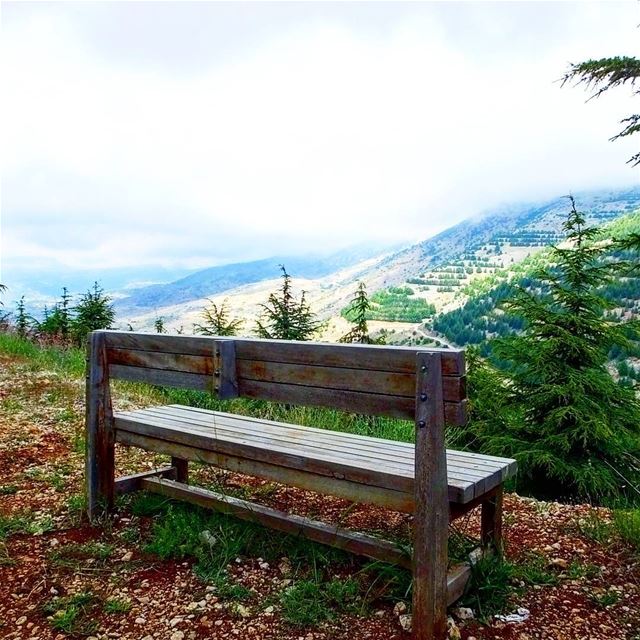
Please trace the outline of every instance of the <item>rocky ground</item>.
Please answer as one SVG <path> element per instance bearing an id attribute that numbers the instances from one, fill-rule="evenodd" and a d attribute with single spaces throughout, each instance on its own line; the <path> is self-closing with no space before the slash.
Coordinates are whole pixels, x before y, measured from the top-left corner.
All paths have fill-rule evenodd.
<path id="1" fill-rule="evenodd" d="M 86 637 L 140 640 L 181 640 L 237 638 L 292 640 L 398 640 L 411 637 L 402 627 L 405 601 L 388 596 L 359 560 L 329 564 L 325 571 L 340 578 L 355 576 L 362 590 L 356 607 L 338 607 L 332 618 L 310 626 L 295 626 L 283 615 L 280 594 L 295 585 L 309 568 L 299 567 L 285 553 L 268 562 L 259 557 L 236 557 L 226 570 L 231 580 L 248 597 L 240 599 L 195 575 L 193 558 L 163 559 L 148 550 L 146 542 L 154 522 L 150 516 L 137 515 L 125 504 L 99 526 L 90 526 L 82 516 L 83 382 L 60 372 L 38 369 L 25 361 L 0 356 L 0 636 L 5 639 Z M 582 505 L 560 505 L 507 495 L 505 509 L 506 554 L 512 568 L 506 580 L 488 574 L 480 600 L 467 596 L 468 609 L 454 610 L 450 636 L 472 639 L 640 640 L 640 560 L 612 533 L 609 511 Z M 410 523 L 404 516 L 292 489 L 204 469 L 194 469 L 194 479 L 209 483 L 214 481 L 233 491 L 242 491 L 266 503 L 348 526 L 387 532 L 392 538 L 406 536 Z M 125 473 L 151 468 L 163 460 L 138 451 L 118 450 L 118 472 Z M 505 614 L 527 609 L 528 619 L 512 623 L 484 616 L 483 606 L 505 587 Z M 142 391 L 119 386 L 116 399 L 120 407 L 133 407 L 150 400 Z M 461 524 L 472 535 L 477 526 L 475 515 Z"/>

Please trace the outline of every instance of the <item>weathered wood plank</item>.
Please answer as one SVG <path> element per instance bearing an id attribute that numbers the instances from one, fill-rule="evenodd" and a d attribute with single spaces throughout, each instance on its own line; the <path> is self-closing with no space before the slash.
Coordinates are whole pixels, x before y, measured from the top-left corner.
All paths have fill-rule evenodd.
<path id="1" fill-rule="evenodd" d="M 319 438 L 336 439 L 341 442 L 348 441 L 354 441 L 360 443 L 366 443 L 377 452 L 394 455 L 397 449 L 413 457 L 414 453 L 414 446 L 410 443 L 351 433 L 278 422 L 255 417 L 208 410 L 202 408 L 179 405 L 162 405 L 140 410 L 136 413 L 144 413 L 148 411 L 172 416 L 185 415 L 191 420 L 196 415 L 200 415 L 205 420 L 228 421 L 234 424 L 239 421 L 247 425 L 254 424 L 258 430 L 268 425 L 281 426 L 291 430 L 299 430 L 305 433 L 312 433 Z M 488 473 L 497 471 L 501 471 L 503 480 L 515 473 L 517 469 L 517 464 L 515 460 L 482 454 L 447 449 L 447 456 L 448 466 L 451 462 L 458 463 L 466 468 L 482 470 Z"/>
<path id="2" fill-rule="evenodd" d="M 137 473 L 117 478 L 114 483 L 115 494 L 118 495 L 129 493 L 140 490 L 141 486 L 141 480 L 145 478 L 160 477 L 171 479 L 176 479 L 176 468 L 172 466 L 151 471 Z"/>
<path id="3" fill-rule="evenodd" d="M 240 395 L 249 397 L 306 406 L 323 406 L 366 415 L 378 415 L 406 419 L 414 419 L 414 402 L 413 398 L 336 390 L 285 384 L 277 384 L 243 379 L 239 381 Z M 445 416 L 448 424 L 457 425 L 465 425 L 467 417 L 466 401 L 458 403 L 445 403 Z"/>
<path id="4" fill-rule="evenodd" d="M 495 491 L 493 495 L 482 502 L 481 519 L 481 539 L 483 546 L 491 546 L 500 553 L 502 552 L 502 520 L 503 498 L 503 487 L 499 486 Z"/>
<path id="5" fill-rule="evenodd" d="M 239 395 L 253 398 L 306 406 L 320 406 L 369 415 L 380 415 L 405 419 L 412 419 L 414 414 L 413 398 L 319 388 L 238 379 Z M 175 371 L 111 364 L 108 371 L 112 378 L 145 383 L 154 385 L 193 389 L 215 393 L 215 379 L 211 376 Z M 466 425 L 467 413 L 466 401 L 445 403 L 445 415 L 447 423 L 454 425 Z"/>
<path id="6" fill-rule="evenodd" d="M 308 364 L 294 364 L 264 361 L 238 360 L 237 365 L 237 378 L 250 380 L 336 389 L 393 395 L 413 398 L 415 386 L 415 373 L 370 370 L 357 368 L 331 367 Z M 213 375 L 216 368 L 213 357 L 111 348 L 107 353 L 110 364 L 184 372 L 208 376 Z M 458 402 L 466 398 L 466 378 L 462 376 L 445 376 L 443 380 L 443 390 L 445 401 Z M 216 342 L 216 347 L 229 352 L 228 360 L 235 362 L 235 342 L 230 340 Z M 223 368 L 230 373 L 236 369 L 234 365 Z M 237 385 L 230 384 L 232 389 L 237 389 Z"/>
<path id="7" fill-rule="evenodd" d="M 451 606 L 455 602 L 463 595 L 467 584 L 471 575 L 471 567 L 469 563 L 461 563 L 450 568 L 447 575 L 447 598 L 446 600 L 447 606 Z"/>
<path id="8" fill-rule="evenodd" d="M 234 516 L 247 521 L 258 523 L 294 536 L 302 536 L 311 540 L 339 548 L 351 553 L 409 567 L 411 560 L 404 550 L 391 543 L 369 535 L 348 530 L 292 514 L 288 514 L 268 507 L 196 487 L 185 485 L 170 480 L 146 479 L 142 482 L 144 489 L 172 498 L 186 501 L 207 508 L 211 508 Z"/>
<path id="9" fill-rule="evenodd" d="M 179 482 L 186 484 L 188 484 L 189 475 L 188 464 L 188 460 L 179 457 L 171 456 L 171 465 L 175 470 L 175 477 L 170 479 L 174 479 Z"/>
<path id="10" fill-rule="evenodd" d="M 410 490 L 414 479 L 414 465 L 393 463 L 382 458 L 366 458 L 342 452 L 337 449 L 310 449 L 297 443 L 256 436 L 242 437 L 221 427 L 211 430 L 184 423 L 177 427 L 172 420 L 140 418 L 135 414 L 119 414 L 115 415 L 116 429 L 181 443 L 198 448 L 261 461 L 276 461 L 280 464 L 295 469 L 307 468 L 322 475 L 347 478 L 359 482 L 404 491 Z M 479 486 L 483 485 L 484 479 L 466 475 L 462 472 L 453 472 L 449 478 L 449 485 L 458 489 L 461 501 L 468 501 L 477 495 Z"/>
<path id="11" fill-rule="evenodd" d="M 201 356 L 153 351 L 148 351 L 117 348 L 111 348 L 107 350 L 109 365 L 121 365 L 135 367 L 157 369 L 190 373 L 195 373 L 206 376 L 213 376 L 215 367 L 213 352 L 207 356 Z M 215 350 L 215 340 L 210 346 Z"/>
<path id="12" fill-rule="evenodd" d="M 351 553 L 398 565 L 407 568 L 411 568 L 411 558 L 405 550 L 388 541 L 366 534 L 342 528 L 334 525 L 287 513 L 262 505 L 173 481 L 154 478 L 149 478 L 142 481 L 143 488 L 154 493 L 232 515 L 243 520 L 260 524 L 293 536 L 301 536 L 316 542 L 341 549 Z M 454 566 L 446 576 L 446 592 L 445 596 L 447 604 L 453 604 L 462 594 L 470 575 L 470 564 L 459 564 Z"/>
<path id="13" fill-rule="evenodd" d="M 464 351 L 455 349 L 424 349 L 424 347 L 405 347 L 381 345 L 356 345 L 253 339 L 228 338 L 235 342 L 237 360 L 258 360 L 296 364 L 313 364 L 325 366 L 354 368 L 413 373 L 416 353 L 421 352 L 441 353 L 443 365 L 443 376 L 459 376 L 465 373 Z M 201 356 L 210 356 L 212 352 L 212 341 L 226 339 L 218 337 L 173 335 L 114 331 L 104 331 L 108 348 L 133 349 Z"/>
<path id="14" fill-rule="evenodd" d="M 444 440 L 444 428 L 445 424 L 442 391 L 441 355 L 432 353 L 418 353 L 416 360 L 416 393 L 415 404 L 416 426 L 416 455 L 414 492 L 415 498 L 413 571 L 413 601 L 412 626 L 414 637 L 420 639 L 444 638 L 446 634 L 447 550 L 449 511 L 447 496 L 447 473 Z"/>
<path id="15" fill-rule="evenodd" d="M 372 467 L 402 470 L 407 477 L 413 477 L 415 448 L 412 444 L 404 443 L 404 448 L 388 451 L 371 446 L 368 439 L 359 436 L 363 443 L 355 439 L 340 439 L 340 432 L 316 430 L 306 427 L 293 428 L 289 425 L 281 423 L 257 423 L 244 421 L 241 417 L 216 412 L 206 415 L 190 412 L 186 406 L 182 412 L 169 414 L 156 408 L 120 413 L 117 417 L 127 417 L 173 428 L 200 432 L 211 438 L 223 438 L 241 443 L 250 441 L 271 448 L 274 444 L 289 449 L 299 449 L 302 454 L 313 458 L 317 452 L 346 460 L 357 460 L 359 464 L 366 464 Z M 500 469 L 474 468 L 447 456 L 449 481 L 460 481 L 474 484 L 474 495 L 484 494 L 487 490 L 503 481 Z"/>
<path id="16" fill-rule="evenodd" d="M 215 395 L 215 379 L 213 374 L 209 375 L 197 374 L 179 371 L 158 369 L 153 369 L 141 367 L 115 364 L 109 365 L 109 373 L 111 378 L 144 383 L 154 385 L 190 389 L 208 392 Z"/>
<path id="17" fill-rule="evenodd" d="M 94 332 L 88 336 L 87 351 L 86 397 L 86 443 L 85 474 L 87 493 L 87 506 L 89 518 L 93 519 L 104 509 L 112 509 L 114 501 L 114 439 L 112 419 L 112 412 L 104 334 Z"/>
<path id="18" fill-rule="evenodd" d="M 215 340 L 215 366 L 214 375 L 217 379 L 217 385 L 218 397 L 221 399 L 228 399 L 238 397 L 239 393 L 238 388 L 235 342 L 230 340 Z"/>
<path id="19" fill-rule="evenodd" d="M 414 480 L 408 474 L 386 468 L 381 469 L 358 466 L 357 461 L 339 458 L 330 455 L 324 456 L 318 454 L 312 458 L 293 448 L 278 446 L 262 446 L 253 441 L 244 443 L 220 438 L 213 438 L 206 434 L 185 428 L 178 430 L 167 425 L 139 421 L 119 415 L 116 418 L 116 429 L 136 433 L 201 449 L 218 452 L 223 454 L 265 462 L 296 469 L 307 469 L 315 474 L 347 479 L 355 482 L 403 491 L 410 491 Z"/>
<path id="20" fill-rule="evenodd" d="M 415 388 L 415 374 L 339 367 L 333 367 L 246 360 L 238 360 L 238 377 L 241 382 L 247 380 L 283 384 L 292 384 L 315 388 L 362 392 L 405 397 L 413 399 Z M 444 399 L 448 402 L 459 402 L 466 398 L 466 379 L 462 376 L 455 377 L 447 376 L 443 379 Z"/>
<path id="21" fill-rule="evenodd" d="M 117 441 L 125 445 L 138 447 L 146 450 L 169 455 L 179 456 L 185 459 L 213 465 L 220 468 L 247 475 L 259 477 L 276 482 L 361 503 L 370 503 L 410 514 L 413 509 L 413 494 L 354 483 L 347 480 L 318 475 L 304 470 L 296 470 L 256 461 L 234 457 L 182 445 L 123 431 L 116 431 Z"/>

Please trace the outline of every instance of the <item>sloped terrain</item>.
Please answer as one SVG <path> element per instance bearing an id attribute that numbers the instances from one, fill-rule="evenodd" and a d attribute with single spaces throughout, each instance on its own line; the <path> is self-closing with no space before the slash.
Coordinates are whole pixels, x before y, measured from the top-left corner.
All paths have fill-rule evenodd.
<path id="1" fill-rule="evenodd" d="M 287 261 L 286 266 L 298 291 L 304 290 L 313 309 L 329 325 L 322 339 L 335 339 L 343 333 L 346 326 L 339 314 L 352 296 L 359 280 L 365 282 L 370 294 L 393 287 L 410 288 L 412 296 L 436 307 L 437 313 L 461 307 L 466 298 L 464 287 L 491 276 L 500 270 L 515 268 L 522 261 L 532 257 L 551 243 L 560 239 L 561 226 L 568 210 L 566 198 L 557 198 L 544 204 L 504 207 L 465 221 L 435 236 L 400 251 L 368 256 L 358 261 L 358 253 L 347 253 L 310 265 L 309 261 Z M 218 305 L 227 298 L 234 315 L 245 320 L 242 333 L 249 336 L 254 330 L 254 320 L 268 296 L 278 285 L 276 259 L 204 270 L 174 283 L 134 291 L 128 298 L 118 301 L 118 319 L 121 326 L 131 325 L 137 330 L 152 330 L 155 318 L 162 317 L 167 327 L 190 333 L 209 297 Z M 603 224 L 640 207 L 640 188 L 575 194 L 579 208 L 587 213 L 590 223 Z M 409 316 L 379 326 L 389 331 L 395 328 L 398 341 L 420 338 L 425 328 Z"/>
<path id="2" fill-rule="evenodd" d="M 102 638 L 182 640 L 241 638 L 292 640 L 399 640 L 410 637 L 399 624 L 407 593 L 391 585 L 398 575 L 372 569 L 365 562 L 284 538 L 276 533 L 258 534 L 224 564 L 224 580 L 210 571 L 215 547 L 203 557 L 192 554 L 213 524 L 241 539 L 247 531 L 176 506 L 150 503 L 143 498 L 120 502 L 115 516 L 91 527 L 82 516 L 83 436 L 83 390 L 81 354 L 65 364 L 0 354 L 0 577 L 0 636 L 8 640 L 27 639 Z M 506 497 L 505 530 L 509 575 L 479 575 L 480 589 L 470 593 L 464 602 L 487 620 L 458 620 L 449 637 L 485 639 L 637 640 L 640 627 L 640 563 L 632 548 L 624 544 L 610 524 L 612 515 L 607 509 L 539 502 L 511 494 Z M 193 481 L 345 526 L 381 532 L 395 540 L 407 538 L 410 517 L 193 465 Z M 163 401 L 159 392 L 133 385 L 118 385 L 115 402 L 120 409 Z M 163 463 L 162 458 L 122 448 L 116 453 L 119 474 L 147 469 Z M 526 607 L 530 617 L 524 622 L 502 622 L 486 613 L 498 599 L 505 614 Z M 477 513 L 464 522 L 449 542 L 453 547 L 460 535 L 477 533 Z M 175 539 L 182 525 L 184 538 Z"/>

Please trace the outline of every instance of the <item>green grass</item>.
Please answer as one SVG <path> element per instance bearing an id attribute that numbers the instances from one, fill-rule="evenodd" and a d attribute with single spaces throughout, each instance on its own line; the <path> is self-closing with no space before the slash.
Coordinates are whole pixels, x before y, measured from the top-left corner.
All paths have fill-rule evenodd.
<path id="1" fill-rule="evenodd" d="M 605 608 L 617 604 L 621 599 L 621 594 L 616 591 L 610 590 L 598 595 L 597 593 L 591 594 L 590 598 L 593 602 L 599 606 Z"/>
<path id="2" fill-rule="evenodd" d="M 582 518 L 577 522 L 577 526 L 579 533 L 588 539 L 601 544 L 610 542 L 613 534 L 612 524 L 607 520 L 603 519 L 599 513 L 595 510 L 590 510 L 586 517 Z"/>
<path id="3" fill-rule="evenodd" d="M 88 559 L 94 562 L 93 566 L 104 566 L 110 558 L 114 549 L 113 545 L 95 541 L 90 541 L 83 543 L 72 543 L 65 545 L 53 550 L 50 554 L 50 558 L 53 564 L 72 569 L 76 569 L 86 564 Z"/>
<path id="4" fill-rule="evenodd" d="M 547 562 L 543 555 L 531 554 L 517 562 L 512 562 L 496 554 L 483 556 L 479 561 L 472 566 L 471 578 L 464 595 L 459 604 L 473 608 L 476 613 L 476 617 L 481 621 L 487 621 L 495 614 L 503 613 L 509 609 L 512 597 L 520 592 L 523 587 L 556 585 L 559 581 L 559 577 L 552 571 L 548 569 Z"/>
<path id="5" fill-rule="evenodd" d="M 5 333 L 0 333 L 0 352 L 9 355 L 17 356 L 27 359 L 34 370 L 53 370 L 73 375 L 77 377 L 83 377 L 85 368 L 85 355 L 84 351 L 74 347 L 64 348 L 53 346 L 42 346 L 13 334 Z"/>
<path id="6" fill-rule="evenodd" d="M 280 596 L 280 603 L 283 619 L 293 626 L 305 627 L 333 619 L 340 613 L 357 610 L 360 588 L 358 582 L 352 579 L 339 580 L 334 578 L 328 581 L 321 581 L 313 579 L 301 580 L 283 591 Z"/>
<path id="7" fill-rule="evenodd" d="M 53 529 L 53 520 L 49 515 L 38 519 L 33 513 L 26 512 L 10 515 L 11 516 L 0 515 L 0 541 L 12 535 L 21 534 L 40 535 Z"/>
<path id="8" fill-rule="evenodd" d="M 116 598 L 112 598 L 106 600 L 103 607 L 104 612 L 108 614 L 126 614 L 131 610 L 132 606 L 131 602 L 127 600 Z"/>
<path id="9" fill-rule="evenodd" d="M 302 539 L 274 533 L 259 524 L 247 523 L 226 515 L 182 504 L 166 502 L 162 505 L 155 505 L 153 510 L 156 515 L 151 531 L 151 537 L 144 550 L 165 559 L 171 558 L 178 559 L 194 558 L 195 562 L 194 571 L 205 581 L 216 582 L 226 575 L 226 566 L 238 557 L 262 557 L 269 561 L 286 555 L 294 562 L 305 563 L 315 566 L 325 566 L 334 561 L 345 561 L 349 556 L 339 551 L 314 544 Z M 149 498 L 142 496 L 141 500 L 148 514 Z"/>
<path id="10" fill-rule="evenodd" d="M 613 516 L 613 528 L 620 539 L 630 546 L 635 553 L 640 554 L 640 509 L 633 509 L 631 510 L 615 510 Z"/>
<path id="11" fill-rule="evenodd" d="M 7 485 L 4 485 L 0 486 L 0 495 L 13 495 L 17 493 L 19 488 L 15 485 L 11 484 Z"/>
<path id="12" fill-rule="evenodd" d="M 91 614 L 96 602 L 96 596 L 90 592 L 82 592 L 74 595 L 50 600 L 43 606 L 43 612 L 50 617 L 50 623 L 53 629 L 71 635 L 89 635 L 98 627 L 97 622 L 93 619 Z"/>

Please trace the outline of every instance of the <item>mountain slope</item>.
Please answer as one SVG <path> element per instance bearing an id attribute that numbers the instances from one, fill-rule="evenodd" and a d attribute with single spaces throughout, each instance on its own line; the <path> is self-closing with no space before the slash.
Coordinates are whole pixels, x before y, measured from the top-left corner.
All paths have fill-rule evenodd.
<path id="1" fill-rule="evenodd" d="M 306 291 L 308 300 L 322 319 L 331 319 L 330 328 L 323 338 L 333 339 L 339 336 L 347 323 L 340 318 L 340 312 L 352 296 L 358 281 L 364 281 L 371 294 L 384 289 L 401 286 L 417 299 L 423 298 L 427 309 L 434 305 L 438 312 L 461 306 L 467 300 L 463 291 L 470 283 L 483 281 L 507 266 L 512 268 L 559 238 L 559 232 L 567 211 L 567 199 L 558 198 L 542 203 L 504 207 L 465 221 L 431 238 L 399 251 L 376 256 L 361 262 L 342 257 L 313 264 L 286 259 L 287 268 L 294 278 L 295 287 Z M 259 306 L 278 285 L 278 258 L 209 269 L 167 285 L 142 289 L 118 304 L 119 317 L 139 329 L 152 327 L 154 317 L 161 316 L 172 323 L 189 327 L 195 320 L 210 296 L 217 302 L 227 297 L 233 313 L 245 319 L 245 333 L 251 333 Z M 575 194 L 580 209 L 589 212 L 589 220 L 598 224 L 640 207 L 640 187 Z M 381 328 L 413 331 L 418 329 L 414 314 L 404 322 L 380 325 Z M 406 308 L 421 306 L 408 304 Z M 380 317 L 391 317 L 381 312 Z"/>
<path id="2" fill-rule="evenodd" d="M 500 310 L 500 303 L 511 296 L 515 284 L 526 287 L 535 286 L 534 272 L 540 267 L 548 265 L 550 255 L 549 251 L 544 251 L 518 264 L 517 269 L 502 269 L 483 281 L 467 287 L 466 293 L 468 297 L 465 303 L 458 308 L 438 315 L 433 322 L 434 335 L 441 336 L 455 346 L 483 345 L 486 351 L 486 341 L 496 336 L 503 336 L 523 328 L 522 318 L 506 314 Z M 640 317 L 640 277 L 632 276 L 622 276 L 614 282 L 601 287 L 601 294 L 614 305 L 611 317 Z M 640 211 L 626 215 L 603 227 L 604 237 L 623 237 L 631 233 L 640 234 Z M 629 355 L 618 353 L 612 356 Z"/>
<path id="3" fill-rule="evenodd" d="M 154 285 L 131 290 L 126 297 L 118 300 L 115 305 L 119 315 L 139 314 L 162 307 L 177 305 L 212 296 L 241 286 L 273 279 L 279 275 L 279 265 L 285 265 L 288 271 L 297 277 L 317 279 L 364 260 L 380 253 L 380 249 L 361 246 L 345 250 L 326 256 L 298 257 L 294 256 L 282 257 L 273 257 L 255 261 L 217 266 L 202 270 L 170 283 Z"/>

